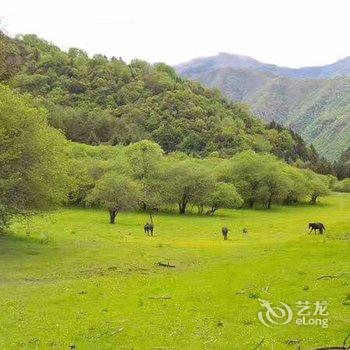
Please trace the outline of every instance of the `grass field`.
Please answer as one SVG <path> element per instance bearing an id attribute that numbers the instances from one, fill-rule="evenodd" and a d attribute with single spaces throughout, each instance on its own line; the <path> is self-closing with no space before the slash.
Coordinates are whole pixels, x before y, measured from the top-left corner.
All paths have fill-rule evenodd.
<path id="1" fill-rule="evenodd" d="M 66 209 L 36 218 L 30 222 L 18 222 L 12 226 L 13 234 L 0 237 L 0 349 L 69 349 L 72 344 L 79 349 L 253 349 L 263 340 L 258 349 L 311 349 L 322 346 L 341 345 L 350 330 L 350 194 L 335 194 L 322 200 L 322 204 L 316 206 L 276 207 L 271 210 L 222 210 L 214 217 L 191 215 L 162 214 L 155 217 L 155 237 L 146 237 L 143 232 L 143 225 L 147 220 L 147 215 L 136 213 L 121 213 L 115 226 L 109 224 L 107 212 L 83 209 Z M 281 301 L 290 305 L 295 312 L 297 301 L 329 301 L 329 328 L 296 325 L 294 321 L 269 328 L 261 324 L 257 316 L 261 308 L 258 298 L 277 303 Z M 327 228 L 326 235 L 307 235 L 307 222 L 323 221 Z M 220 231 L 224 224 L 231 229 L 229 241 L 223 241 Z M 172 268 L 156 266 L 159 261 L 176 265 Z M 245 226 L 250 233 L 244 237 L 241 232 Z"/>

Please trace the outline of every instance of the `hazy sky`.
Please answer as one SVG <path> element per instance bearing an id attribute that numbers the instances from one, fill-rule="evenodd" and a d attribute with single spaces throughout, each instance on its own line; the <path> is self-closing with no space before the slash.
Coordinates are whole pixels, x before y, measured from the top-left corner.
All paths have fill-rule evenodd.
<path id="1" fill-rule="evenodd" d="M 173 65 L 195 57 L 211 55 L 221 52 L 228 52 L 252 56 L 264 62 L 295 67 L 326 64 L 350 55 L 350 0 L 166 0 L 84 0 L 0 0 L 0 10 L 3 26 L 10 35 L 21 33 L 34 33 L 66 49 L 72 46 L 82 48 L 90 54 L 103 53 L 109 56 L 119 56 L 128 61 L 133 58 L 141 58 L 151 62 L 163 61 Z"/>

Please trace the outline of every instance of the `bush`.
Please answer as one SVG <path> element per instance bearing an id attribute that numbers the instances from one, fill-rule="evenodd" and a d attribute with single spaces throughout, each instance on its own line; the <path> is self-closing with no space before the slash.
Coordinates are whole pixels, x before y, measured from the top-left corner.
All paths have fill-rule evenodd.
<path id="1" fill-rule="evenodd" d="M 0 233 L 3 233 L 8 228 L 10 219 L 10 214 L 7 207 L 5 205 L 1 204 L 0 205 Z"/>
<path id="2" fill-rule="evenodd" d="M 336 182 L 333 187 L 334 191 L 341 192 L 350 192 L 350 178 L 347 178 L 341 181 Z"/>

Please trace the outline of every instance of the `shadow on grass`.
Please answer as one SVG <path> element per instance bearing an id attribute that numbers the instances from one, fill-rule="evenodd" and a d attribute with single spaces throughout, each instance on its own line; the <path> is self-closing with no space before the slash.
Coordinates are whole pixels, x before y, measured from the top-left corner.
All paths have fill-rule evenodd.
<path id="1" fill-rule="evenodd" d="M 18 257 L 20 256 L 46 254 L 54 249 L 52 242 L 48 237 L 39 238 L 27 236 L 19 236 L 11 232 L 8 233 L 0 234 L 0 256 Z"/>

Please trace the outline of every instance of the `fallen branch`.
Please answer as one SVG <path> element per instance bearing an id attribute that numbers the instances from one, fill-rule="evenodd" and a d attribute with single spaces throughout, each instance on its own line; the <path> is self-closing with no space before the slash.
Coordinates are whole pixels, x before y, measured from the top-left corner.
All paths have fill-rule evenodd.
<path id="1" fill-rule="evenodd" d="M 333 279 L 334 278 L 338 278 L 338 275 L 323 275 L 315 279 L 318 280 L 319 280 L 327 278 Z"/>
<path id="2" fill-rule="evenodd" d="M 347 340 L 350 338 L 350 334 L 348 335 L 347 336 L 344 340 L 343 343 L 343 347 L 346 347 Z"/>
<path id="3" fill-rule="evenodd" d="M 174 265 L 172 265 L 168 263 L 158 262 L 158 264 L 157 262 L 158 266 L 166 267 L 173 268 L 176 266 Z"/>
<path id="4" fill-rule="evenodd" d="M 254 350 L 258 349 L 263 343 L 265 339 L 266 338 L 262 338 L 262 340 L 252 349 Z"/>
<path id="5" fill-rule="evenodd" d="M 169 296 L 151 296 L 147 298 L 150 299 L 162 299 L 162 300 L 166 299 L 170 299 L 173 297 Z"/>

